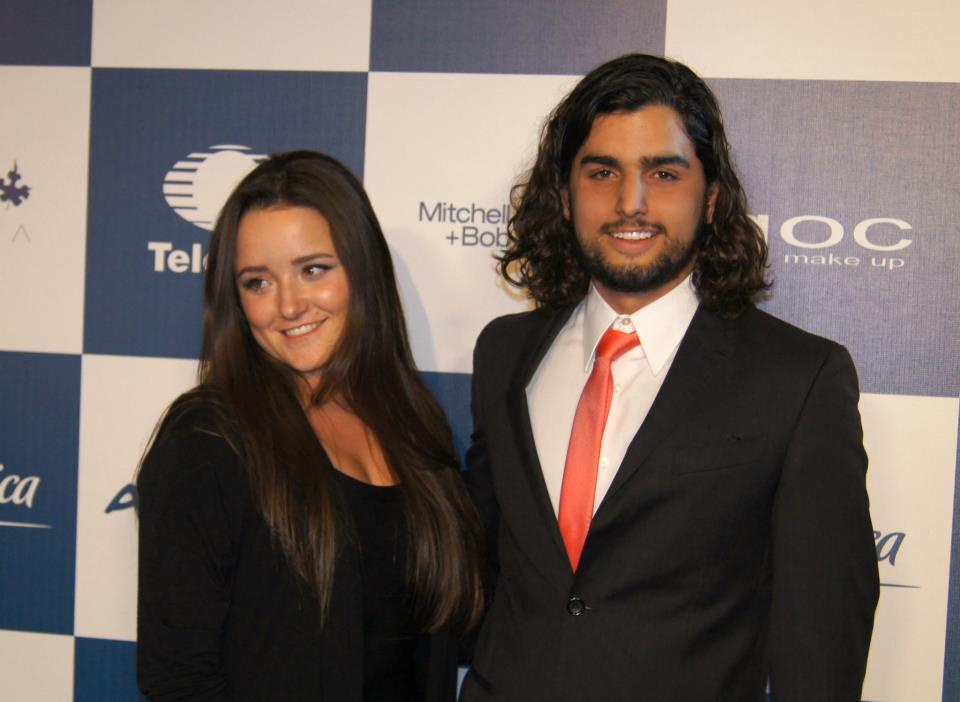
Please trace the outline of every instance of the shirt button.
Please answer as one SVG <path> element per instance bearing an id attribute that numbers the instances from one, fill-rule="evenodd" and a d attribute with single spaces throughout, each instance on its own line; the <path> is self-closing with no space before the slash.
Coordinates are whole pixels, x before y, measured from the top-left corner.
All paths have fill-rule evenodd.
<path id="1" fill-rule="evenodd" d="M 599 462 L 599 467 L 602 468 L 607 468 L 609 464 L 609 460 L 605 458 L 601 458 Z"/>
<path id="2" fill-rule="evenodd" d="M 568 599 L 567 608 L 568 613 L 573 616 L 581 616 L 587 607 L 581 598 L 576 596 L 572 596 Z"/>
<path id="3" fill-rule="evenodd" d="M 622 390 L 622 386 L 619 384 L 615 384 L 613 387 L 613 392 L 618 393 Z"/>

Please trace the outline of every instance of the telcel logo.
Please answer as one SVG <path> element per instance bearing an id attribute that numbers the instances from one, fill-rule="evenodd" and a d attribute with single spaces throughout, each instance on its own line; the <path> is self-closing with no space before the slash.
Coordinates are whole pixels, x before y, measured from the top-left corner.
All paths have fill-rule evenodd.
<path id="1" fill-rule="evenodd" d="M 164 179 L 163 192 L 166 202 L 180 217 L 206 231 L 212 231 L 218 213 L 229 194 L 240 180 L 258 163 L 267 157 L 263 154 L 252 154 L 247 146 L 226 144 L 211 146 L 207 151 L 190 153 L 186 158 L 175 163 Z M 201 243 L 194 243 L 189 250 L 178 249 L 170 241 L 149 241 L 146 248 L 152 254 L 153 272 L 193 273 L 200 274 L 206 266 L 206 255 L 203 251 Z"/>
<path id="2" fill-rule="evenodd" d="M 178 161 L 165 176 L 163 190 L 167 203 L 182 218 L 207 231 L 212 231 L 217 214 L 234 186 L 255 166 L 266 157 L 262 154 L 249 154 L 250 147 L 239 145 L 216 145 L 209 147 L 209 151 L 192 153 L 185 159 Z"/>
<path id="3" fill-rule="evenodd" d="M 32 508 L 35 497 L 42 480 L 36 476 L 22 477 L 16 474 L 11 473 L 0 476 L 0 504 L 7 504 L 24 505 L 28 508 Z M 0 475 L 5 471 L 5 465 L 0 463 Z"/>

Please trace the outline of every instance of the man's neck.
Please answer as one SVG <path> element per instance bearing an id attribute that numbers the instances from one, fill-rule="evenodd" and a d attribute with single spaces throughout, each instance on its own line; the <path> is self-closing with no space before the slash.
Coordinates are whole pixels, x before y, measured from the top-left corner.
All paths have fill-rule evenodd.
<path id="1" fill-rule="evenodd" d="M 613 290 L 604 286 L 599 282 L 593 279 L 592 283 L 598 293 L 609 306 L 619 314 L 628 315 L 632 314 L 663 297 L 686 280 L 690 271 L 685 271 L 682 275 L 655 290 L 638 292 L 624 292 Z"/>

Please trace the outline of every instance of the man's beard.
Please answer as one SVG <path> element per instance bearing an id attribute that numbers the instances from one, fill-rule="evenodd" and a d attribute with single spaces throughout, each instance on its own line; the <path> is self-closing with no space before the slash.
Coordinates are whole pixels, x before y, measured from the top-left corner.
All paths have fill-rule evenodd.
<path id="1" fill-rule="evenodd" d="M 593 280 L 610 290 L 626 293 L 643 293 L 656 290 L 677 279 L 690 265 L 697 255 L 701 239 L 706 233 L 705 228 L 710 226 L 701 218 L 697 231 L 689 242 L 668 239 L 664 248 L 653 262 L 640 265 L 615 265 L 605 258 L 602 248 L 597 240 L 592 240 L 588 243 L 580 242 L 580 249 L 585 268 Z M 656 236 L 665 236 L 662 227 Z"/>

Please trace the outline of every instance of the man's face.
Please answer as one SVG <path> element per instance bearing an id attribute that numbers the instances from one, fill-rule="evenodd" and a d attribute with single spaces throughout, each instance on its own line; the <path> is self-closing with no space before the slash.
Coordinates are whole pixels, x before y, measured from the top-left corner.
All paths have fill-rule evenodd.
<path id="1" fill-rule="evenodd" d="M 568 188 L 562 192 L 564 217 L 572 222 L 593 282 L 602 296 L 617 312 L 630 313 L 666 294 L 693 270 L 696 255 L 695 242 L 700 225 L 711 222 L 718 189 L 715 185 L 707 186 L 702 165 L 677 113 L 671 107 L 652 105 L 631 112 L 599 115 L 573 160 Z"/>

